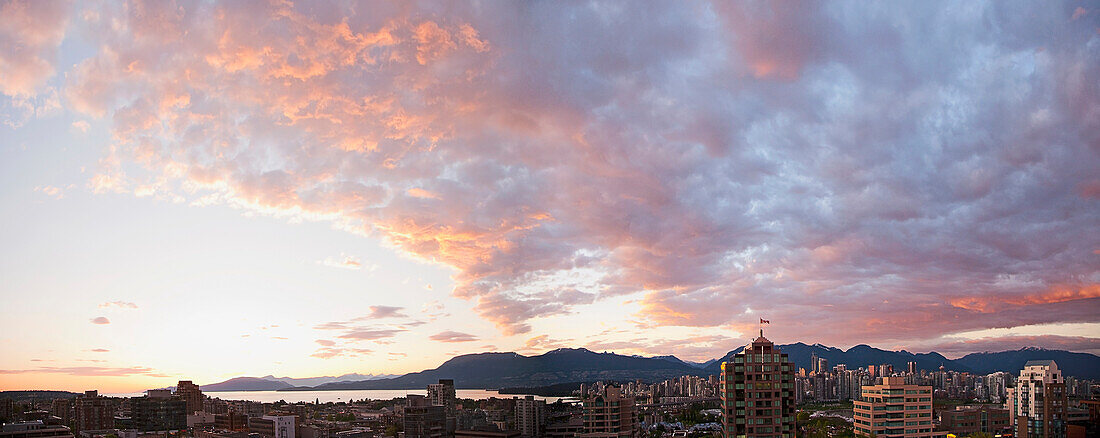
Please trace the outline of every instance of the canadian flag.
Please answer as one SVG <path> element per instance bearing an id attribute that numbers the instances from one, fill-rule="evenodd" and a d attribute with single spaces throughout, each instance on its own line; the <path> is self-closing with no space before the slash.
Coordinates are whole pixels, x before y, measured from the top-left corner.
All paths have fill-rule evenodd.
<path id="1" fill-rule="evenodd" d="M 760 319 L 760 323 L 763 324 L 770 324 L 770 321 L 762 319 Z"/>

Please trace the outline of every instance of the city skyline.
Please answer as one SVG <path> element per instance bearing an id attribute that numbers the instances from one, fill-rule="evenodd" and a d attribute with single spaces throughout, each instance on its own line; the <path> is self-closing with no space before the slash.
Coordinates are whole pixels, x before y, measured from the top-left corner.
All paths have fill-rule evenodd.
<path id="1" fill-rule="evenodd" d="M 798 3 L 521 3 L 105 2 L 0 1 L 0 340 L 0 390 L 41 388 L 130 393 L 189 379 L 202 385 L 240 376 L 309 376 L 420 372 L 459 354 L 501 350 L 535 354 L 562 347 L 706 361 L 750 342 L 763 318 L 772 341 L 942 353 L 948 357 L 1034 346 L 1100 354 L 1100 84 L 1100 10 L 1096 2 L 923 4 Z"/>

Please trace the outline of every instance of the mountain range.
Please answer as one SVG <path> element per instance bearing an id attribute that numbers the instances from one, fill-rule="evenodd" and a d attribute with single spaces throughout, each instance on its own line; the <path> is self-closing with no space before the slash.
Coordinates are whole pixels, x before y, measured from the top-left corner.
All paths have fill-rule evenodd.
<path id="1" fill-rule="evenodd" d="M 363 374 L 352 373 L 339 376 L 327 376 L 303 378 L 277 377 L 269 375 L 262 377 L 238 377 L 214 384 L 202 385 L 200 389 L 208 392 L 231 391 L 255 391 L 280 390 L 295 387 L 311 387 L 335 382 L 364 381 L 394 378 L 399 376 L 388 374 Z"/>
<path id="2" fill-rule="evenodd" d="M 907 351 L 888 351 L 864 345 L 858 345 L 845 350 L 818 344 L 810 345 L 796 343 L 777 346 L 798 367 L 810 369 L 812 356 L 826 359 L 830 368 L 838 364 L 845 364 L 850 369 L 872 365 L 891 364 L 896 371 L 905 371 L 910 360 L 917 363 L 917 369 L 936 370 L 943 366 L 945 370 L 986 374 L 1001 371 L 1017 374 L 1028 360 L 1053 359 L 1065 375 L 1088 379 L 1100 379 L 1100 357 L 1092 354 L 1028 347 L 1012 351 L 972 353 L 957 359 L 949 359 L 936 352 L 914 354 Z M 718 374 L 722 362 L 728 360 L 745 347 L 738 347 L 721 358 L 708 362 L 704 368 L 711 374 Z"/>
<path id="3" fill-rule="evenodd" d="M 526 356 L 515 353 L 481 353 L 456 356 L 434 369 L 397 376 L 351 374 L 338 377 L 325 377 L 301 379 L 266 377 L 241 377 L 201 387 L 205 391 L 295 390 L 421 389 L 441 379 L 454 379 L 458 388 L 535 387 L 577 382 L 638 380 L 652 382 L 688 375 L 704 376 L 718 374 L 721 364 L 744 348 L 740 347 L 719 358 L 700 363 L 684 361 L 672 355 L 649 357 L 629 356 L 612 353 L 598 353 L 582 348 L 553 350 L 540 355 Z M 1028 347 L 1013 351 L 974 353 L 953 360 L 935 352 L 914 354 L 907 351 L 890 351 L 859 344 L 846 350 L 817 344 L 811 345 L 796 343 L 778 346 L 797 367 L 809 369 L 812 355 L 827 359 L 829 367 L 844 363 L 850 369 L 890 363 L 898 371 L 905 370 L 909 361 L 917 362 L 917 369 L 938 370 L 941 366 L 946 370 L 984 374 L 1001 371 L 1017 374 L 1027 360 L 1054 359 L 1066 375 L 1086 379 L 1100 379 L 1100 355 Z M 317 381 L 321 384 L 307 385 Z"/>

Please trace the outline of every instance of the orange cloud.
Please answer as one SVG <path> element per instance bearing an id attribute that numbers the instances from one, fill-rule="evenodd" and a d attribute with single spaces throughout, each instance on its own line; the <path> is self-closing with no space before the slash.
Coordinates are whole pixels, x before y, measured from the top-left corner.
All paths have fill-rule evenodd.
<path id="1" fill-rule="evenodd" d="M 407 189 L 406 193 L 410 196 L 418 198 L 433 199 L 439 199 L 439 195 L 435 193 L 416 187 Z"/>
<path id="2" fill-rule="evenodd" d="M 417 42 L 417 59 L 420 64 L 425 65 L 434 60 L 442 57 L 452 50 L 456 49 L 456 45 L 452 39 L 450 34 L 433 21 L 426 21 L 421 23 L 415 28 L 414 37 Z"/>
<path id="3" fill-rule="evenodd" d="M 1001 310 L 1006 306 L 1025 306 L 1056 303 L 1100 297 L 1100 284 L 1074 285 L 1061 284 L 1052 286 L 1043 292 L 1020 296 L 1009 296 L 1001 298 L 995 297 L 968 297 L 956 298 L 949 301 L 952 306 L 984 313 Z"/>

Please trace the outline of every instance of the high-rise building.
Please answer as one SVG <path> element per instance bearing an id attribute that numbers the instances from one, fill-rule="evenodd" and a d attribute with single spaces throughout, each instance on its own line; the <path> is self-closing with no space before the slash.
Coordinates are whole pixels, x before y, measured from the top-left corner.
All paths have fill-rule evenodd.
<path id="1" fill-rule="evenodd" d="M 74 400 L 73 417 L 73 430 L 77 433 L 84 431 L 110 429 L 114 427 L 114 410 L 106 397 L 99 396 L 97 391 L 91 390 L 78 397 Z"/>
<path id="2" fill-rule="evenodd" d="M 131 410 L 134 427 L 142 431 L 153 431 L 182 430 L 186 428 L 186 402 L 178 398 L 171 397 L 170 391 L 164 390 L 149 390 L 146 396 L 131 398 Z"/>
<path id="3" fill-rule="evenodd" d="M 881 384 L 863 386 L 861 399 L 854 402 L 854 431 L 856 435 L 895 438 L 920 438 L 943 437 L 945 433 L 934 431 L 932 420 L 932 386 L 906 384 L 904 377 L 888 377 L 881 377 Z"/>
<path id="4" fill-rule="evenodd" d="M 720 388 L 723 416 L 723 436 L 728 438 L 735 437 L 758 437 L 793 438 L 796 432 L 795 409 L 794 364 L 770 341 L 764 337 L 761 330 L 761 335 L 742 351 L 734 356 L 732 361 L 721 363 Z"/>
<path id="5" fill-rule="evenodd" d="M 438 438 L 446 436 L 446 415 L 444 405 L 435 405 L 422 395 L 408 395 L 403 417 L 404 434 L 405 438 Z"/>
<path id="6" fill-rule="evenodd" d="M 14 400 L 10 398 L 0 399 L 0 424 L 10 422 L 14 422 L 15 411 Z"/>
<path id="7" fill-rule="evenodd" d="M 175 395 L 186 402 L 186 413 L 191 414 L 198 411 L 203 411 L 203 395 L 199 386 L 188 380 L 182 380 L 178 382 Z"/>
<path id="8" fill-rule="evenodd" d="M 915 374 L 917 371 L 917 363 L 914 361 L 909 361 L 907 364 L 907 372 L 911 374 Z"/>
<path id="9" fill-rule="evenodd" d="M 544 400 L 537 400 L 532 396 L 527 396 L 524 398 L 515 398 L 516 427 L 524 437 L 539 437 L 543 436 L 546 422 L 546 404 Z"/>
<path id="10" fill-rule="evenodd" d="M 73 425 L 73 418 L 75 414 L 74 409 L 73 399 L 68 399 L 58 398 L 51 401 L 49 410 L 54 415 L 58 417 L 63 425 Z M 0 413 L 0 423 L 3 423 L 3 415 Z"/>
<path id="11" fill-rule="evenodd" d="M 583 399 L 583 414 L 584 432 L 576 436 L 587 438 L 627 438 L 634 436 L 636 424 L 636 407 L 634 398 L 623 396 L 619 387 L 608 385 L 596 395 Z"/>
<path id="12" fill-rule="evenodd" d="M 1064 377 L 1054 360 L 1033 360 L 1026 362 L 1014 388 L 1008 388 L 1006 406 L 1012 416 L 1014 436 L 1020 438 L 1053 438 L 1066 436 L 1067 400 Z"/>
<path id="13" fill-rule="evenodd" d="M 456 391 L 453 379 L 440 379 L 437 384 L 429 384 L 427 390 L 427 398 L 432 405 L 444 407 L 446 422 L 445 427 L 448 435 L 453 434 L 456 429 Z"/>
<path id="14" fill-rule="evenodd" d="M 429 384 L 427 388 L 427 396 L 431 404 L 438 406 L 443 406 L 450 413 L 454 412 L 456 400 L 456 393 L 453 379 L 440 379 L 437 384 Z"/>

